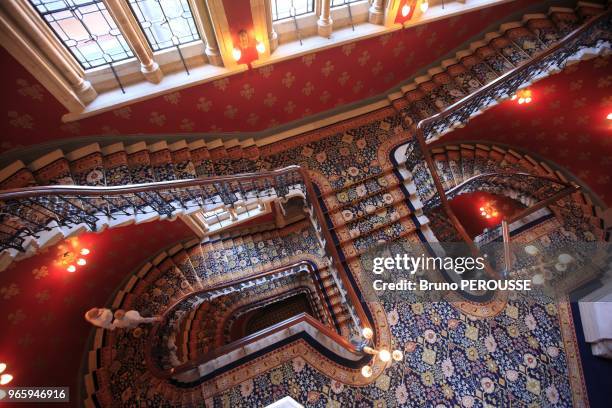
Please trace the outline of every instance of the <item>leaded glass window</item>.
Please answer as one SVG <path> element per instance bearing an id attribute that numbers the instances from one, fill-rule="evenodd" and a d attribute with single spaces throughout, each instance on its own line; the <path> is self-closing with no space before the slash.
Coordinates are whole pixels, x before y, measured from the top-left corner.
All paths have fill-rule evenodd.
<path id="1" fill-rule="evenodd" d="M 187 0 L 129 0 L 129 4 L 141 27 L 152 49 L 156 51 L 198 40 L 200 37 L 196 27 L 192 13 Z"/>
<path id="2" fill-rule="evenodd" d="M 361 1 L 364 1 L 362 0 L 331 0 L 330 8 L 341 6 L 349 3 L 353 3 Z"/>
<path id="3" fill-rule="evenodd" d="M 134 57 L 132 51 L 105 6 L 102 0 L 30 0 L 31 3 L 84 69 L 91 69 Z"/>
<path id="4" fill-rule="evenodd" d="M 298 16 L 314 12 L 314 0 L 272 0 L 272 17 L 273 21 L 281 20 L 295 16 Z"/>

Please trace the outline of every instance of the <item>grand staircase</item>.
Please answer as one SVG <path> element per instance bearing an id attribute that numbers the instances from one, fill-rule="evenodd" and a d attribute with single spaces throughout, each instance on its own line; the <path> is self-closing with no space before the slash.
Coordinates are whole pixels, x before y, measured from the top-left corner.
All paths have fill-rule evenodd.
<path id="1" fill-rule="evenodd" d="M 314 177 L 305 166 L 279 167 L 279 159 L 262 154 L 255 140 L 194 140 L 90 144 L 73 151 L 54 150 L 29 163 L 17 161 L 0 170 L 0 197 L 2 208 L 0 269 L 72 235 L 135 223 L 201 214 L 211 224 L 223 213 L 234 220 L 241 207 L 302 199 L 306 220 L 278 230 L 231 232 L 207 235 L 161 252 L 136 272 L 116 294 L 111 307 L 140 310 L 145 315 L 162 314 L 164 322 L 140 332 L 96 330 L 89 354 L 85 384 L 86 406 L 185 406 L 202 405 L 202 401 L 229 387 L 214 377 L 267 347 L 272 348 L 298 334 L 309 338 L 342 363 L 323 367 L 357 383 L 358 367 L 370 361 L 363 353 L 360 329 L 373 325 L 372 313 L 359 296 L 359 283 L 351 273 L 366 252 L 380 244 L 401 241 L 422 245 L 437 241 L 426 215 L 439 206 L 440 189 L 452 196 L 480 189 L 508 195 L 530 205 L 556 193 L 572 183 L 559 171 L 524 154 L 503 147 L 470 143 L 430 148 L 426 146 L 490 106 L 512 96 L 516 90 L 579 59 L 610 52 L 610 12 L 599 6 L 582 3 L 575 9 L 552 8 L 547 15 L 526 15 L 522 21 L 506 24 L 409 85 L 388 97 L 397 114 L 392 120 L 404 142 L 400 149 L 389 149 L 389 157 L 354 156 L 362 159 L 326 180 Z M 314 317 L 302 314 L 248 337 L 248 343 L 228 344 L 227 324 L 231 303 L 269 305 L 269 296 L 280 298 L 306 292 Z M 578 191 L 550 207 L 564 217 L 577 237 L 593 241 L 605 239 L 600 210 L 584 191 Z M 349 140 L 350 149 L 366 149 L 368 142 Z M 294 268 L 294 263 L 308 261 L 312 269 Z M 385 337 L 381 327 L 375 327 L 375 342 Z"/>
<path id="2" fill-rule="evenodd" d="M 570 181 L 561 171 L 554 169 L 548 164 L 523 153 L 500 146 L 478 143 L 463 143 L 458 145 L 450 144 L 433 147 L 431 151 L 436 168 L 436 176 L 440 179 L 449 200 L 459 195 L 475 191 L 484 191 L 509 197 L 514 199 L 529 207 L 561 191 Z M 603 209 L 594 203 L 588 192 L 578 190 L 565 199 L 562 206 L 552 207 L 561 217 L 579 219 L 577 225 L 590 226 L 577 236 L 587 241 L 592 241 L 606 239 L 603 218 Z M 426 208 L 428 213 L 440 205 L 432 178 L 427 167 L 418 165 L 411 169 L 412 175 L 419 180 L 417 193 Z M 571 217 L 566 216 L 571 212 Z"/>

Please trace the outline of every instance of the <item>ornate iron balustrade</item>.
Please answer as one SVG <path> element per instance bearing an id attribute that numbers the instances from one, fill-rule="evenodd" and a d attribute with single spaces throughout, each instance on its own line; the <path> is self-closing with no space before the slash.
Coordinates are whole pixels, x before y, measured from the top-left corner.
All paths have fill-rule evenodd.
<path id="1" fill-rule="evenodd" d="M 608 10 L 589 21 L 569 34 L 547 50 L 527 61 L 522 65 L 506 73 L 483 87 L 446 108 L 441 112 L 419 122 L 417 132 L 422 134 L 425 141 L 431 143 L 450 130 L 465 125 L 471 117 L 479 113 L 484 109 L 514 95 L 516 91 L 534 81 L 552 72 L 557 72 L 563 69 L 576 53 L 580 50 L 599 47 L 607 43 L 608 47 L 612 38 L 612 11 Z"/>
<path id="2" fill-rule="evenodd" d="M 323 291 L 317 271 L 309 262 L 303 261 L 288 265 L 282 266 L 251 276 L 206 288 L 184 295 L 167 308 L 162 315 L 162 321 L 155 324 L 149 334 L 145 354 L 148 369 L 155 377 L 162 378 L 179 377 L 218 357 L 243 348 L 254 340 L 263 338 L 263 332 L 274 331 L 276 325 L 244 338 L 225 345 L 222 350 L 215 350 L 192 360 L 175 365 L 170 364 L 169 356 L 172 351 L 168 346 L 168 340 L 179 327 L 183 317 L 203 303 L 219 297 L 242 291 L 267 283 L 307 273 L 317 288 L 317 298 L 324 304 Z M 318 327 L 324 327 L 325 334 L 335 342 L 341 345 L 351 353 L 362 355 L 357 346 L 349 342 L 329 326 L 321 322 L 312 316 L 308 316 L 308 321 Z M 290 328 L 302 322 L 303 318 L 295 319 L 301 315 L 280 323 L 284 329 Z M 330 322 L 332 311 L 324 307 L 326 315 Z"/>
<path id="3" fill-rule="evenodd" d="M 441 182 L 428 144 L 438 139 L 445 133 L 456 127 L 464 126 L 469 118 L 501 100 L 511 97 L 517 90 L 538 78 L 551 72 L 561 70 L 580 50 L 599 47 L 610 43 L 612 29 L 612 10 L 608 10 L 595 17 L 560 40 L 552 47 L 489 83 L 477 91 L 465 97 L 436 114 L 419 122 L 413 139 L 408 141 L 406 153 L 406 166 L 411 172 L 419 189 L 418 183 L 428 190 L 433 187 L 439 203 L 462 239 L 471 249 L 475 256 L 480 252 L 448 204 L 448 199 Z M 575 191 L 575 187 L 567 187 L 551 197 L 526 210 L 535 211 L 544 203 L 553 203 L 563 196 Z M 398 110 L 408 128 L 412 127 L 412 120 Z M 488 273 L 495 275 L 491 268 L 487 266 Z M 506 258 L 506 265 L 511 265 L 510 260 Z"/>
<path id="4" fill-rule="evenodd" d="M 324 215 L 316 192 L 307 170 L 296 165 L 271 171 L 202 178 L 110 187 L 96 187 L 65 185 L 29 187 L 0 191 L 0 250 L 11 249 L 24 252 L 27 241 L 54 230 L 61 229 L 73 230 L 81 227 L 96 231 L 120 221 L 122 217 L 143 217 L 158 216 L 162 218 L 169 218 L 181 213 L 202 210 L 209 211 L 221 207 L 230 207 L 256 200 L 287 199 L 293 196 L 299 196 L 303 198 L 320 240 L 326 251 L 330 270 L 334 277 L 356 328 L 373 327 L 364 310 L 365 302 L 360 299 L 347 275 L 330 233 L 326 226 Z"/>
<path id="5" fill-rule="evenodd" d="M 529 173 L 519 172 L 514 173 L 508 172 L 492 172 L 490 173 L 484 173 L 474 176 L 445 192 L 447 199 L 453 199 L 459 195 L 477 191 L 485 191 L 499 193 L 506 191 L 511 191 L 521 196 L 526 200 L 532 202 L 537 202 L 546 199 L 564 189 L 573 185 L 550 177 L 535 175 Z M 441 202 L 440 198 L 436 195 L 424 204 L 425 207 L 430 208 L 439 206 Z"/>

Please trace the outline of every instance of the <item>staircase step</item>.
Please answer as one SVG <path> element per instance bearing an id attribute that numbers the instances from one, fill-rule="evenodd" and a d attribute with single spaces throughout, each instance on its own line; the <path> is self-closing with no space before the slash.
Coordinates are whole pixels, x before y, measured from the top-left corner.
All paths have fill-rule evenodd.
<path id="1" fill-rule="evenodd" d="M 191 153 L 188 145 L 185 140 L 182 140 L 168 145 L 171 155 L 171 159 L 174 166 L 174 171 L 177 179 L 191 179 L 197 177 L 196 170 L 191 158 Z"/>
<path id="2" fill-rule="evenodd" d="M 154 177 L 156 181 L 168 181 L 177 179 L 174 169 L 174 164 L 172 160 L 172 156 L 168 144 L 164 141 L 160 141 L 148 146 L 150 161 Z"/>
<path id="3" fill-rule="evenodd" d="M 145 183 L 154 182 L 155 178 L 151 164 L 150 155 L 145 142 L 139 142 L 125 147 L 126 150 L 131 181 L 134 183 Z"/>
<path id="4" fill-rule="evenodd" d="M 105 180 L 103 156 L 100 147 L 98 143 L 93 143 L 66 154 L 70 167 L 70 172 L 75 183 L 79 185 L 96 186 L 103 186 L 106 184 Z"/>
<path id="5" fill-rule="evenodd" d="M 369 194 L 361 200 L 346 204 L 335 210 L 329 216 L 332 222 L 335 227 L 340 227 L 373 213 L 382 208 L 406 201 L 406 197 L 399 187 L 394 188 Z"/>

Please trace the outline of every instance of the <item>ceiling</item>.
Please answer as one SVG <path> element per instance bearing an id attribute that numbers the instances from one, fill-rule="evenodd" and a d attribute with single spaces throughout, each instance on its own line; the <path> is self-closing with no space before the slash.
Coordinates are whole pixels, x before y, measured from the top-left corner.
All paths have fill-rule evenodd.
<path id="1" fill-rule="evenodd" d="M 61 123 L 61 117 L 66 111 L 43 87 L 3 49 L 0 54 L 3 64 L 3 96 L 0 105 L 4 120 L 0 121 L 0 130 L 3 136 L 0 142 L 0 152 L 20 147 L 61 139 L 97 135 L 163 134 L 221 132 L 248 132 L 261 131 L 381 94 L 417 73 L 423 68 L 448 55 L 451 51 L 495 26 L 510 15 L 522 15 L 526 8 L 535 4 L 530 0 L 516 0 L 496 6 L 419 26 L 325 50 L 234 75 L 218 81 L 199 85 L 130 105 L 126 107 L 71 123 Z"/>
<path id="2" fill-rule="evenodd" d="M 472 119 L 466 127 L 455 131 L 443 137 L 440 142 L 467 140 L 485 140 L 508 145 L 530 151 L 567 169 L 589 187 L 608 205 L 612 205 L 612 121 L 605 118 L 612 110 L 612 61 L 609 57 L 589 60 L 569 67 L 563 72 L 540 81 L 532 86 L 533 102 L 527 105 L 520 105 L 513 101 L 508 101 L 492 108 L 484 114 Z"/>

